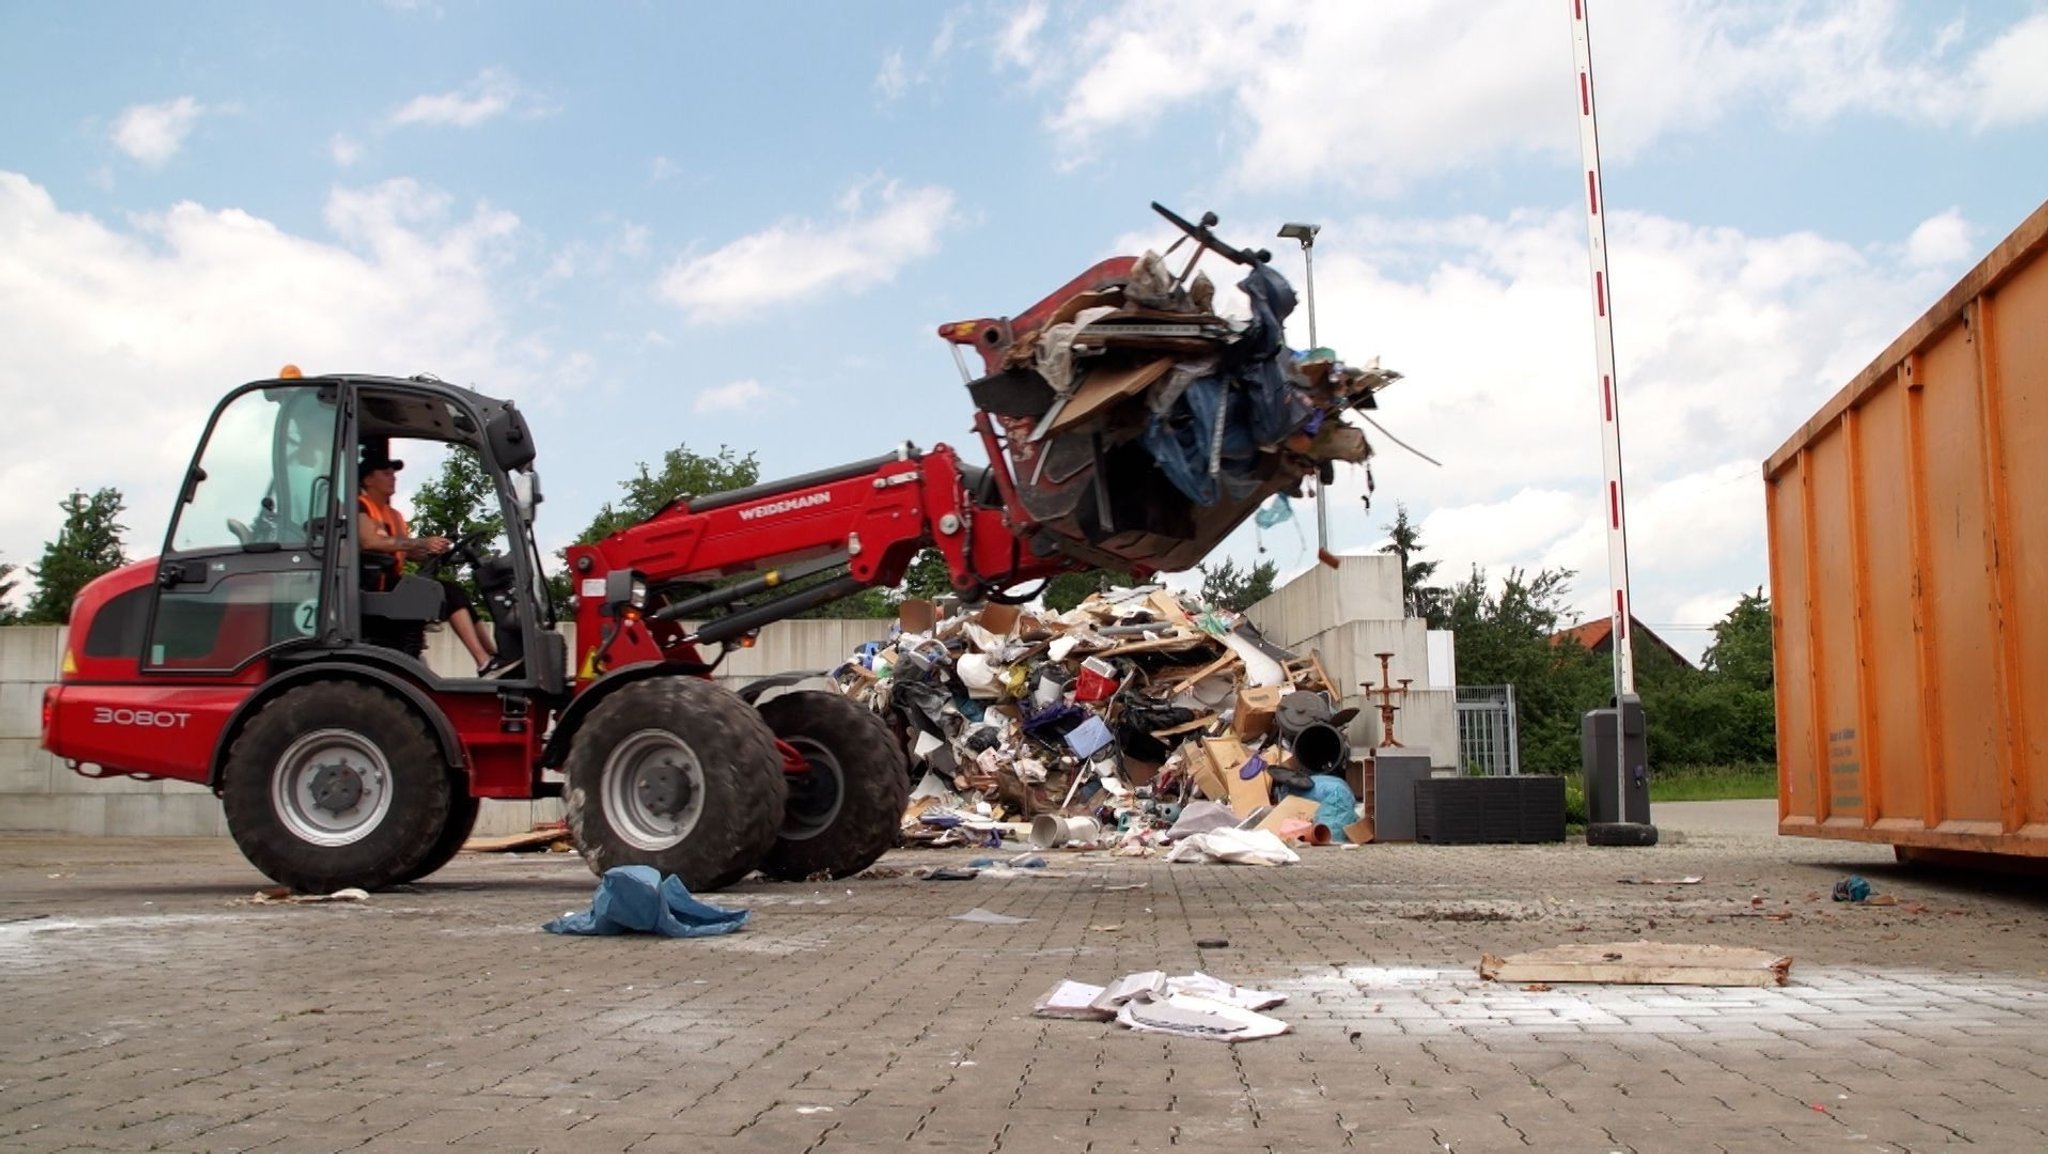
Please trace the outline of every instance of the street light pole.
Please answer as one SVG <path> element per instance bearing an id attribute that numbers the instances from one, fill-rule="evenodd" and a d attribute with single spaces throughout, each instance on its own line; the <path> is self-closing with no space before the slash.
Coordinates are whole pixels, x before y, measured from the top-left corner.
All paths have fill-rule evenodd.
<path id="1" fill-rule="evenodd" d="M 1320 347 L 1317 340 L 1314 298 L 1312 252 L 1314 240 L 1321 226 L 1315 224 L 1294 222 L 1283 225 L 1278 234 L 1281 238 L 1298 240 L 1303 251 L 1305 266 L 1305 303 L 1308 314 L 1309 334 L 1309 349 Z"/>

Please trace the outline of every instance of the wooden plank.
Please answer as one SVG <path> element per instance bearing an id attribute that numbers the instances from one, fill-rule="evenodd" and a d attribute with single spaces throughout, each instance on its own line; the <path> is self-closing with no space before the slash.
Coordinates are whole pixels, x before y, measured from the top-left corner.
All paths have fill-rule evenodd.
<path id="1" fill-rule="evenodd" d="M 558 842 L 568 844 L 571 836 L 565 827 L 556 826 L 532 830 L 524 833 L 498 836 L 472 837 L 463 844 L 462 849 L 469 852 L 502 852 L 525 849 L 550 847 Z"/>
<path id="2" fill-rule="evenodd" d="M 1758 949 L 1639 941 L 1631 943 L 1565 945 L 1503 957 L 1483 953 L 1478 971 L 1483 979 L 1506 982 L 1527 982 L 1770 987 L 1786 983 L 1793 958 Z"/>
<path id="3" fill-rule="evenodd" d="M 1183 679 L 1172 687 L 1171 693 L 1176 694 L 1186 692 L 1205 679 L 1225 670 L 1241 658 L 1235 651 L 1231 650 L 1197 672 Z"/>

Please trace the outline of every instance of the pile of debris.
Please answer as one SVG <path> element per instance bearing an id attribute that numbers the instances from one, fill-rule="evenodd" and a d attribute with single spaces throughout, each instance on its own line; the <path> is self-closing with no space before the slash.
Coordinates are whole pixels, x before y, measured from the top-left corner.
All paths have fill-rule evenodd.
<path id="1" fill-rule="evenodd" d="M 923 601 L 906 601 L 889 640 L 867 644 L 833 675 L 843 690 L 888 718 L 906 743 L 915 784 L 903 829 L 909 845 L 998 847 L 1004 835 L 1028 836 L 1040 849 L 1082 845 L 1143 857 L 1173 845 L 1173 857 L 1284 863 L 1296 857 L 1287 845 L 1370 840 L 1370 826 L 1357 818 L 1357 775 L 1345 727 L 1354 716 L 1314 652 L 1301 657 L 1268 644 L 1248 622 L 1230 612 L 1188 606 L 1161 585 L 1100 592 L 1060 615 L 996 604 L 950 612 Z"/>

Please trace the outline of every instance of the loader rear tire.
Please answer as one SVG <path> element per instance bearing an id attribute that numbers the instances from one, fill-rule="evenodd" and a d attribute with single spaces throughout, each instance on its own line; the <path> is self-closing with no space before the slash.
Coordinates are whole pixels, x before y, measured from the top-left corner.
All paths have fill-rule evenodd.
<path id="1" fill-rule="evenodd" d="M 351 887 L 374 890 L 408 879 L 430 857 L 447 826 L 451 771 L 422 718 L 399 699 L 367 685 L 326 681 L 293 688 L 262 706 L 234 741 L 223 766 L 221 789 L 228 830 L 248 860 L 266 876 L 300 893 L 324 894 Z"/>
<path id="2" fill-rule="evenodd" d="M 567 815 L 572 837 L 594 874 L 622 865 L 646 865 L 676 876 L 694 893 L 725 888 L 754 871 L 776 840 L 787 789 L 772 734 L 760 716 L 734 693 L 696 677 L 658 676 L 618 688 L 594 708 L 575 736 L 565 762 Z"/>
<path id="3" fill-rule="evenodd" d="M 805 691 L 778 695 L 759 709 L 775 736 L 796 748 L 810 765 L 810 774 L 791 778 L 789 798 L 778 840 L 760 865 L 765 875 L 796 882 L 821 875 L 840 879 L 863 871 L 896 844 L 909 790 L 906 757 L 887 724 L 872 711 L 838 693 Z"/>

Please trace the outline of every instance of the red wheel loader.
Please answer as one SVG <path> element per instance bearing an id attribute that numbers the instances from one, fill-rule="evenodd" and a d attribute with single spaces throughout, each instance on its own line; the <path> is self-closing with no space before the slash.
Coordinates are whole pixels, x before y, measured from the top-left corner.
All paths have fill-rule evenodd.
<path id="1" fill-rule="evenodd" d="M 1056 573 L 1112 564 L 1145 573 L 1190 567 L 1267 498 L 1370 451 L 1343 411 L 1375 407 L 1374 392 L 1398 374 L 1294 358 L 1280 338 L 1293 293 L 1261 254 L 1231 249 L 1200 224 L 1167 214 L 1185 233 L 1193 254 L 1177 276 L 1157 257 L 1107 261 L 1018 317 L 944 325 L 941 337 L 977 348 L 989 372 L 968 385 L 988 466 L 968 464 L 949 446 L 895 452 L 785 481 L 676 501 L 643 522 L 567 552 L 576 626 L 574 655 L 557 625 L 533 525 L 541 494 L 533 433 L 515 405 L 428 377 L 282 375 L 236 388 L 215 409 L 183 481 L 161 555 L 102 576 L 76 598 L 60 678 L 43 699 L 43 744 L 83 774 L 201 782 L 221 796 L 229 829 L 249 861 L 275 881 L 306 893 L 405 884 L 445 865 L 470 835 L 481 800 L 562 796 L 575 843 L 594 871 L 640 863 L 677 875 L 693 890 L 718 890 L 757 870 L 785 879 L 856 874 L 893 845 L 908 787 L 905 757 L 884 722 L 851 699 L 791 676 L 732 693 L 708 678 L 725 654 L 769 624 L 865 587 L 897 585 L 920 549 L 937 549 L 962 596 L 981 599 Z M 495 543 L 469 539 L 396 581 L 367 583 L 357 514 L 358 462 L 409 441 L 470 449 L 493 483 L 506 529 Z M 444 561 L 471 566 L 502 657 L 521 659 L 510 676 L 443 678 L 421 661 L 423 630 L 444 615 Z M 1244 266 L 1251 321 L 1213 316 L 1194 262 L 1208 252 Z"/>

